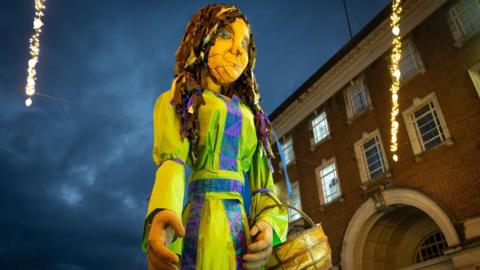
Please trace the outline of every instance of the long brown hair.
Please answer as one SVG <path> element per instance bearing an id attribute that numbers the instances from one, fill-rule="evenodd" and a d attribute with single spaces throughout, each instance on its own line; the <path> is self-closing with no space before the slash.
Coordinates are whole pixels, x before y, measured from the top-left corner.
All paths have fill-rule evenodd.
<path id="1" fill-rule="evenodd" d="M 255 43 L 249 22 L 239 9 L 231 5 L 221 4 L 212 4 L 201 9 L 193 15 L 186 27 L 184 35 L 176 53 L 175 84 L 174 96 L 171 102 L 180 118 L 181 124 L 181 136 L 189 139 L 191 147 L 191 159 L 194 164 L 196 160 L 196 151 L 199 135 L 198 108 L 205 104 L 202 94 L 204 90 L 200 84 L 209 74 L 209 69 L 207 63 L 208 53 L 216 38 L 217 30 L 231 23 L 237 18 L 243 19 L 250 30 L 250 43 L 248 49 L 248 56 L 249 60 L 247 66 L 239 78 L 227 87 L 222 87 L 222 94 L 229 97 L 236 95 L 243 103 L 249 107 L 255 116 L 255 122 L 257 137 L 262 143 L 269 159 L 274 157 L 270 144 L 271 128 L 270 123 L 260 105 L 260 95 L 253 71 L 255 65 L 256 53 Z"/>

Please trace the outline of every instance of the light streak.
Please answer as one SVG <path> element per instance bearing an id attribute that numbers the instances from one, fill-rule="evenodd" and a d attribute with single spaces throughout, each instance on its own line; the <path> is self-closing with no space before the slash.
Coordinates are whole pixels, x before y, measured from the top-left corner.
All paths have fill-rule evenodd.
<path id="1" fill-rule="evenodd" d="M 400 16 L 402 10 L 401 6 L 401 0 L 392 0 L 392 13 L 390 17 L 390 25 L 392 28 L 392 33 L 394 36 L 392 43 L 391 59 L 390 70 L 392 81 L 390 89 L 392 105 L 390 116 L 391 127 L 390 150 L 392 154 L 392 159 L 396 162 L 398 161 L 398 157 L 397 153 L 398 147 L 398 132 L 399 124 L 397 120 L 397 117 L 399 113 L 399 104 L 398 102 L 399 98 L 398 93 L 400 89 L 400 84 L 401 74 L 399 64 L 401 57 L 402 47 L 399 22 L 401 17 Z"/>
<path id="2" fill-rule="evenodd" d="M 27 76 L 26 83 L 25 92 L 28 97 L 25 101 L 25 104 L 28 108 L 32 103 L 32 97 L 35 93 L 36 75 L 36 66 L 38 63 L 38 58 L 40 51 L 40 33 L 42 32 L 42 28 L 43 24 L 42 19 L 44 15 L 45 5 L 45 0 L 35 0 L 35 15 L 33 23 L 33 28 L 34 32 L 32 36 L 29 40 L 30 58 L 28 62 Z"/>

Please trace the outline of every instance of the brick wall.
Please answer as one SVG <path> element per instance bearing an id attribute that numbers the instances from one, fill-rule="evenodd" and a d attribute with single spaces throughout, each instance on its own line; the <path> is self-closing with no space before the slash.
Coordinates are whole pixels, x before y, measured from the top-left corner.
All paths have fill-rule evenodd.
<path id="1" fill-rule="evenodd" d="M 361 182 L 353 144 L 362 137 L 362 132 L 370 132 L 379 128 L 391 172 L 394 187 L 404 187 L 419 190 L 438 201 L 458 221 L 480 215 L 480 100 L 466 70 L 480 60 L 480 35 L 469 40 L 460 48 L 456 48 L 447 21 L 447 7 L 443 6 L 410 33 L 427 71 L 408 80 L 402 85 L 399 102 L 401 112 L 409 107 L 415 97 L 422 98 L 434 90 L 453 140 L 453 145 L 449 146 L 445 144 L 415 158 L 413 153 L 404 122 L 400 114 L 399 147 L 399 162 L 394 163 L 388 153 L 390 124 L 389 119 L 390 106 L 388 60 L 388 54 L 383 55 L 365 70 L 365 77 L 373 108 L 364 112 L 349 124 L 347 120 L 343 91 L 339 91 L 318 109 L 326 111 L 332 137 L 321 143 L 312 151 L 310 147 L 309 118 L 302 121 L 290 133 L 293 137 L 296 162 L 288 167 L 292 179 L 299 180 L 303 210 L 317 222 L 322 223 L 332 246 L 334 264 L 339 264 L 342 242 L 348 223 L 358 207 L 364 202 L 365 197 L 360 186 Z M 315 168 L 321 164 L 323 159 L 327 159 L 336 158 L 337 170 L 340 181 L 343 199 L 322 207 L 320 205 L 315 173 Z M 275 179 L 283 179 L 282 174 L 276 174 Z"/>

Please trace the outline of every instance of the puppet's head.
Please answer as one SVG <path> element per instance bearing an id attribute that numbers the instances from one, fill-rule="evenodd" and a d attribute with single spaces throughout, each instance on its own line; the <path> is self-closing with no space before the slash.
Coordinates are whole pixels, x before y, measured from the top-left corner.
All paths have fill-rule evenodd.
<path id="1" fill-rule="evenodd" d="M 193 148 L 191 152 L 194 154 L 199 133 L 197 112 L 199 107 L 205 104 L 202 95 L 207 77 L 222 87 L 221 94 L 231 97 L 235 95 L 252 110 L 255 116 L 257 135 L 262 142 L 268 155 L 273 156 L 269 140 L 270 136 L 270 125 L 260 105 L 260 96 L 257 83 L 254 76 L 253 71 L 255 65 L 256 53 L 254 40 L 250 25 L 246 17 L 234 5 L 212 4 L 201 9 L 192 17 L 187 25 L 181 43 L 176 52 L 175 80 L 175 90 L 172 102 L 182 122 L 181 134 L 191 141 Z M 196 157 L 192 156 L 194 162 Z"/>

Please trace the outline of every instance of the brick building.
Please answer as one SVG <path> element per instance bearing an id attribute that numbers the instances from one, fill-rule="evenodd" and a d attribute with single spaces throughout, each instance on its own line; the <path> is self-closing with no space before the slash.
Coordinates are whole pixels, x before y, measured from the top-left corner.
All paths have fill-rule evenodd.
<path id="1" fill-rule="evenodd" d="M 389 24 L 390 7 L 387 7 L 270 115 L 275 129 L 280 136 L 290 178 L 294 188 L 294 196 L 289 198 L 290 203 L 299 206 L 317 222 L 321 222 L 332 246 L 334 264 L 340 269 L 480 269 L 480 0 L 407 0 L 403 5 L 401 26 L 403 41 L 403 53 L 401 63 L 402 81 L 400 93 L 399 138 L 399 162 L 394 162 L 389 151 L 390 133 L 390 92 L 389 57 L 392 37 Z M 277 188 L 284 193 L 285 187 L 282 173 L 276 173 Z"/>

